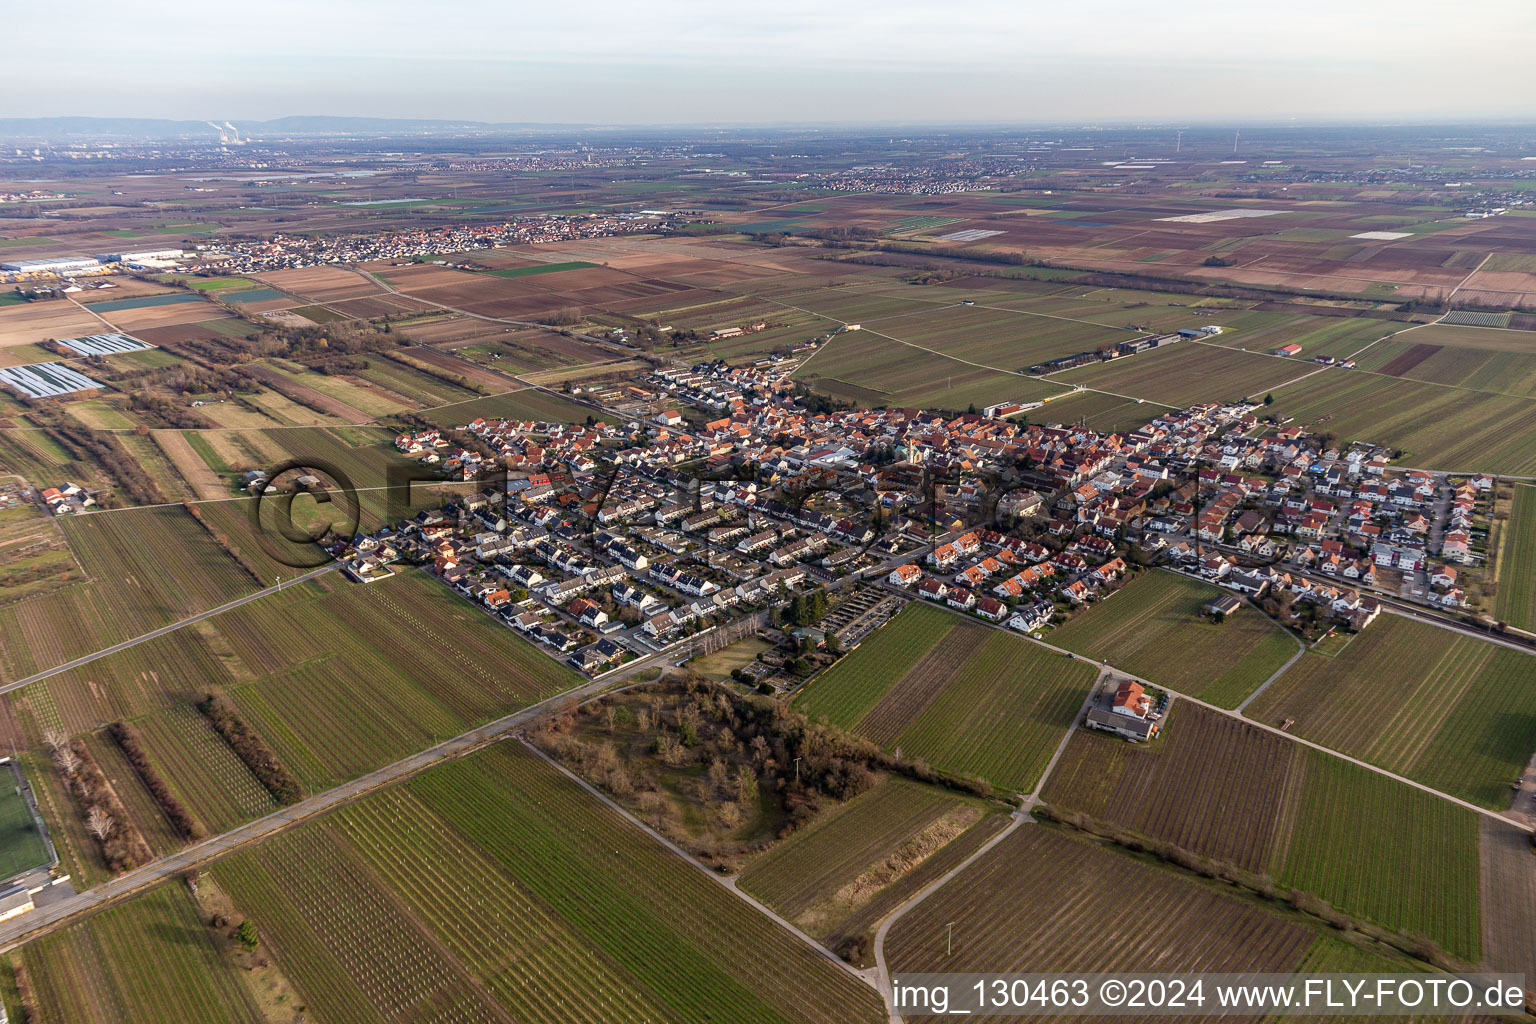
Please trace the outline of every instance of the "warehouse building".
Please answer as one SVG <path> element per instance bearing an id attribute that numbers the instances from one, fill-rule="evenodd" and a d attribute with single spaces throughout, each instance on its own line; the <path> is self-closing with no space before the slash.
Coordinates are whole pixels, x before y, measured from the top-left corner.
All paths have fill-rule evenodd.
<path id="1" fill-rule="evenodd" d="M 178 248 L 128 252 L 102 255 L 101 262 L 137 263 L 149 261 L 154 262 L 178 261 L 184 258 L 184 251 Z"/>
<path id="2" fill-rule="evenodd" d="M 0 270 L 27 273 L 54 273 L 95 268 L 101 266 L 101 261 L 93 257 L 56 257 L 52 258 L 21 260 L 0 263 Z"/>

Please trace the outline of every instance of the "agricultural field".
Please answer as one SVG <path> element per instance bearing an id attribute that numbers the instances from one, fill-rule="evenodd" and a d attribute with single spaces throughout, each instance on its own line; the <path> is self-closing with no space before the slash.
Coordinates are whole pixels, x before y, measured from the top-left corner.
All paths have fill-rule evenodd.
<path id="1" fill-rule="evenodd" d="M 595 409 L 547 392 L 531 388 L 525 388 L 508 394 L 485 397 L 422 411 L 420 415 L 441 426 L 450 427 L 461 425 L 477 418 L 529 419 L 565 423 L 582 423 L 588 416 L 608 420 L 614 419 Z"/>
<path id="2" fill-rule="evenodd" d="M 1312 364 L 1253 353 L 1232 350 L 1199 342 L 1178 342 L 1169 347 L 1053 374 L 1049 379 L 1053 383 L 1090 388 L 1183 407 L 1201 401 L 1230 401 L 1249 396 L 1259 397 L 1318 368 Z"/>
<path id="3" fill-rule="evenodd" d="M 77 337 L 101 332 L 102 322 L 75 303 L 59 300 L 0 306 L 0 349 L 7 349 L 17 346 L 34 344 L 48 338 Z"/>
<path id="4" fill-rule="evenodd" d="M 66 543 L 62 532 L 49 516 L 32 503 L 0 510 L 0 605 L 8 605 L 66 586 L 80 575 L 80 569 Z M 0 477 L 0 483 L 10 482 Z"/>
<path id="5" fill-rule="evenodd" d="M 1084 730 L 1074 733 L 1043 794 L 1048 803 L 1065 811 L 1080 811 L 1207 857 L 1227 861 L 1324 898 L 1342 910 L 1406 934 L 1422 932 L 1456 955 L 1475 962 L 1479 948 L 1476 904 L 1478 884 L 1476 848 L 1479 814 L 1438 797 L 1227 716 L 1176 701 L 1164 737 L 1151 747 L 1138 747 Z"/>
<path id="6" fill-rule="evenodd" d="M 184 703 L 212 684 L 220 685 L 308 789 L 318 792 L 574 685 L 580 678 L 428 577 L 410 574 L 367 585 L 341 585 L 327 594 L 312 584 L 235 609 L 211 619 L 225 669 L 190 682 L 191 693 L 168 694 L 160 709 L 141 720 L 154 755 L 188 762 L 164 765 L 165 773 L 175 787 L 200 785 L 194 759 L 187 759 L 173 745 L 201 732 L 187 717 Z M 185 795 L 188 805 L 222 821 L 250 816 L 266 805 L 238 771 L 231 771 L 221 794 Z M 135 653 L 130 651 L 93 663 L 93 667 Z"/>
<path id="7" fill-rule="evenodd" d="M 914 870 L 989 817 L 996 817 L 1000 809 L 933 787 L 890 776 L 874 788 L 823 815 L 774 846 L 742 873 L 738 885 L 813 936 L 823 940 L 845 928 L 849 918 L 881 896 L 889 903 L 888 887 L 910 895 L 916 891 L 909 882 Z"/>
<path id="8" fill-rule="evenodd" d="M 0 608 L 0 675 L 9 680 L 22 677 L 227 602 L 256 589 L 255 582 L 182 507 L 168 506 L 90 513 L 58 522 L 83 570 L 81 582 Z"/>
<path id="9" fill-rule="evenodd" d="M 1118 343 L 1138 335 L 1120 328 L 1049 315 L 993 307 L 953 305 L 886 318 L 864 327 L 868 331 L 956 358 L 1018 371 L 1040 361 Z"/>
<path id="10" fill-rule="evenodd" d="M 1226 716 L 1175 700 L 1163 737 L 1150 746 L 1130 744 L 1108 735 L 1084 729 L 1075 731 L 1041 795 L 1052 807 L 1084 813 L 1254 872 L 1265 871 L 1278 834 L 1289 830 L 1285 793 L 1302 751 L 1297 744 Z"/>
<path id="11" fill-rule="evenodd" d="M 1527 833 L 1485 816 L 1480 823 L 1480 861 L 1483 962 L 1493 970 L 1525 973 L 1529 977 L 1536 976 L 1536 865 Z"/>
<path id="12" fill-rule="evenodd" d="M 236 964 L 219 953 L 185 885 L 174 880 L 122 905 L 106 909 L 24 946 L 19 959 L 32 995 L 25 1017 L 13 1012 L 11 1020 L 23 1019 L 40 1024 L 73 1024 L 87 1020 L 104 1024 L 181 1024 L 190 1020 L 257 1024 L 264 1019 Z"/>
<path id="13" fill-rule="evenodd" d="M 1536 399 L 1520 398 L 1332 368 L 1292 386 L 1274 390 L 1273 413 L 1292 417 L 1294 427 L 1331 434 L 1341 441 L 1361 440 L 1402 449 L 1404 465 L 1449 471 L 1536 475 Z"/>
<path id="14" fill-rule="evenodd" d="M 884 1020 L 875 990 L 764 917 L 527 749 L 508 741 L 357 802 L 326 822 L 304 826 L 218 864 L 213 873 L 240 909 L 261 921 L 273 957 L 318 1017 L 335 1022 L 501 1020 L 500 1007 L 524 1021 L 670 1020 L 847 1022 Z"/>
<path id="15" fill-rule="evenodd" d="M 1096 674 L 1095 667 L 1063 659 L 1021 639 L 926 605 L 914 602 L 795 698 L 798 709 L 947 772 L 978 777 L 1008 791 L 1029 792 L 1085 699 Z"/>
<path id="16" fill-rule="evenodd" d="M 1312 927 L 1127 856 L 1056 827 L 1030 823 L 1017 829 L 964 872 L 897 921 L 887 937 L 886 955 L 893 975 L 918 972 L 1111 971 L 1139 964 L 1170 972 L 1203 970 L 1284 972 L 1295 969 L 1318 935 Z"/>
<path id="17" fill-rule="evenodd" d="M 558 263 L 534 264 L 515 267 L 508 267 L 490 271 L 489 275 L 500 278 L 513 278 L 559 272 L 569 270 L 591 268 L 598 265 L 582 261 L 569 261 Z"/>
<path id="18" fill-rule="evenodd" d="M 1502 529 L 1500 551 L 1498 557 L 1498 593 L 1495 607 L 1497 617 L 1520 629 L 1536 632 L 1536 486 L 1520 485 L 1514 488 L 1514 497 L 1509 519 Z"/>
<path id="19" fill-rule="evenodd" d="M 1079 391 L 1054 399 L 1042 408 L 1023 414 L 1026 421 L 1047 424 L 1069 424 L 1081 422 L 1091 429 L 1103 432 L 1129 432 L 1138 429 L 1171 407 L 1156 403 L 1087 391 Z"/>
<path id="20" fill-rule="evenodd" d="M 1503 395 L 1525 398 L 1536 398 L 1536 344 L 1531 344 L 1523 351 L 1488 349 L 1431 343 L 1424 328 L 1407 335 L 1408 340 L 1384 342 L 1374 346 L 1359 361 L 1360 369 L 1400 378 L 1454 386 Z"/>
<path id="21" fill-rule="evenodd" d="M 1235 707 L 1300 650 L 1300 643 L 1256 608 L 1246 605 L 1218 625 L 1202 614 L 1204 607 L 1222 591 L 1168 571 L 1144 572 L 1120 590 L 1050 633 L 1050 642 L 1164 686 L 1223 707 Z M 1179 658 L 1169 658 L 1168 652 L 1179 651 Z"/>
<path id="22" fill-rule="evenodd" d="M 1295 821 L 1301 823 L 1272 855 L 1272 873 L 1279 883 L 1315 894 L 1344 910 L 1405 934 L 1425 934 L 1453 955 L 1474 963 L 1481 958 L 1479 855 L 1479 814 L 1316 750 L 1307 750 Z M 1368 855 L 1341 855 L 1341 851 L 1367 851 Z"/>
<path id="23" fill-rule="evenodd" d="M 171 789 L 212 832 L 227 829 L 275 808 L 271 798 L 192 704 L 212 688 L 223 690 L 307 788 L 323 790 L 567 688 L 581 679 L 428 577 L 410 574 L 368 585 L 341 584 L 339 575 L 312 581 L 32 684 L 8 698 L 34 745 L 46 728 L 85 735 L 121 718 L 135 723 L 143 734 L 145 749 Z M 144 831 L 156 825 L 150 812 Z"/>
<path id="24" fill-rule="evenodd" d="M 1273 724 L 1293 718 L 1291 729 L 1302 736 L 1481 805 L 1501 810 L 1509 805 L 1509 785 L 1520 775 L 1536 746 L 1536 713 L 1530 705 L 1528 684 L 1536 665 L 1531 655 L 1399 616 L 1385 615 L 1334 656 L 1309 652 L 1248 707 L 1249 718 Z"/>
<path id="25" fill-rule="evenodd" d="M 977 366 L 954 357 L 908 345 L 870 329 L 838 335 L 796 369 L 795 376 L 820 391 L 867 406 L 913 407 L 924 406 L 962 410 L 973 404 L 980 406 L 1009 400 L 1021 402 L 1038 401 L 1050 395 L 1064 393 L 1062 388 L 1021 374 L 1016 367 Z"/>

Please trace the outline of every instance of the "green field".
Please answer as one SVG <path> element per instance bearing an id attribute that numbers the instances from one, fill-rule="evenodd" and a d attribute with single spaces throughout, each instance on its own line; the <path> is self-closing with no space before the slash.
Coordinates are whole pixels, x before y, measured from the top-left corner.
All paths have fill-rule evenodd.
<path id="1" fill-rule="evenodd" d="M 551 263 L 520 267 L 506 268 L 487 272 L 492 276 L 502 278 L 515 278 L 545 274 L 577 269 L 593 268 L 599 265 L 582 261 L 567 261 L 569 262 Z"/>
<path id="2" fill-rule="evenodd" d="M 68 1024 L 90 1021 L 100 1024 L 185 1024 L 192 1021 L 256 1024 L 264 1019 L 234 963 L 219 953 L 183 882 L 169 882 L 125 904 L 103 910 L 24 946 L 22 957 L 38 1014 L 25 1018 L 12 1013 L 11 1020 L 27 1019 L 36 1024 Z"/>
<path id="3" fill-rule="evenodd" d="M 822 1022 L 836 1024 L 884 1020 L 879 996 L 644 833 L 529 750 L 510 740 L 353 804 L 325 823 L 304 826 L 222 861 L 213 872 L 241 909 L 263 923 L 281 966 L 317 1018 L 337 1023 L 498 1021 L 497 1004 L 519 1021 L 604 1024 L 611 1021 Z"/>
<path id="4" fill-rule="evenodd" d="M 1213 887 L 1047 824 L 1021 826 L 946 885 L 899 919 L 887 935 L 886 954 L 893 976 L 921 972 L 1029 972 L 1117 970 L 1128 964 L 1155 965 L 1161 971 L 1291 971 L 1317 938 L 1311 925 Z"/>
<path id="5" fill-rule="evenodd" d="M 197 291 L 221 291 L 229 289 L 248 289 L 258 287 L 258 283 L 248 279 L 236 277 L 215 277 L 211 278 L 188 278 L 180 279 L 182 283 Z"/>
<path id="6" fill-rule="evenodd" d="M 1510 518 L 1502 531 L 1502 550 L 1499 556 L 1499 590 L 1496 603 L 1496 616 L 1516 627 L 1530 631 L 1536 629 L 1536 486 L 1522 485 L 1516 487 Z"/>
<path id="7" fill-rule="evenodd" d="M 1524 351 L 1456 344 L 1435 348 L 1436 344 L 1426 328 L 1413 331 L 1400 341 L 1396 340 L 1375 345 L 1360 359 L 1360 368 L 1390 374 L 1400 378 L 1456 386 L 1505 395 L 1529 398 L 1536 397 L 1536 339 L 1529 339 L 1532 344 Z M 1403 363 L 1394 363 L 1400 358 L 1412 361 L 1428 352 L 1428 356 L 1405 368 Z M 1496 337 L 1500 332 L 1476 328 L 1465 328 Z"/>
<path id="8" fill-rule="evenodd" d="M 1278 882 L 1315 894 L 1344 909 L 1404 934 L 1426 934 L 1454 955 L 1475 963 L 1480 957 L 1478 814 L 1440 798 L 1311 749 L 1305 759 L 1305 780 L 1294 828 L 1286 845 L 1277 848 L 1271 867 Z"/>
<path id="9" fill-rule="evenodd" d="M 320 324 L 336 322 L 343 322 L 351 319 L 344 314 L 339 313 L 322 305 L 307 305 L 294 308 L 290 311 Z"/>
<path id="10" fill-rule="evenodd" d="M 828 378 L 864 389 L 873 397 L 860 403 L 867 406 L 932 407 L 963 410 L 973 403 L 979 407 L 1004 401 L 1030 402 L 1063 392 L 1064 388 L 1019 374 L 1017 365 L 998 368 L 978 367 L 957 357 L 904 344 L 871 329 L 838 335 L 795 372 L 795 376 L 820 390 L 837 395 L 835 387 L 823 387 L 819 378 Z"/>
<path id="11" fill-rule="evenodd" d="M 219 315 L 222 311 L 210 304 L 206 304 L 199 295 L 185 292 L 174 292 L 167 294 L 129 297 L 110 301 L 91 303 L 90 308 L 94 313 L 100 313 L 170 305 L 201 303 L 206 305 L 210 317 Z"/>
<path id="12" fill-rule="evenodd" d="M 34 684 L 11 698 L 38 731 L 54 726 L 72 734 L 88 733 L 120 718 L 138 724 L 151 760 L 182 802 L 215 833 L 274 809 L 271 798 L 191 705 L 212 686 L 222 689 L 310 792 L 327 789 L 579 683 L 581 678 L 428 576 L 408 572 L 368 585 L 343 583 L 338 573 L 214 616 L 196 629 L 180 629 Z"/>
<path id="13" fill-rule="evenodd" d="M 1081 422 L 1091 429 L 1103 432 L 1128 432 L 1138 429 L 1170 407 L 1164 405 L 1095 392 L 1082 391 L 1053 400 L 1043 407 L 1024 413 L 1027 422 L 1047 424 L 1071 424 Z"/>
<path id="14" fill-rule="evenodd" d="M 1245 605 L 1219 625 L 1201 614 L 1204 606 L 1223 591 L 1170 572 L 1156 571 L 1141 574 L 1122 589 L 1051 633 L 1051 642 L 1173 689 L 1224 707 L 1234 707 L 1288 661 L 1300 648 L 1298 641 L 1256 609 Z"/>
<path id="15" fill-rule="evenodd" d="M 914 603 L 802 691 L 795 701 L 799 709 L 948 772 L 980 778 L 1008 791 L 1029 792 L 1084 700 L 1096 675 L 1095 667 L 1067 660 L 1027 641 L 927 605 Z"/>
<path id="16" fill-rule="evenodd" d="M 1536 473 L 1536 399 L 1508 396 L 1331 368 L 1294 386 L 1275 390 L 1272 412 L 1292 417 L 1294 427 L 1330 433 L 1341 441 L 1363 440 L 1405 450 L 1404 465 L 1452 471 L 1527 475 Z"/>
<path id="17" fill-rule="evenodd" d="M 1229 401 L 1252 395 L 1261 395 L 1314 369 L 1315 365 L 1247 352 L 1236 351 L 1198 342 L 1181 342 L 1171 346 L 1103 363 L 1092 364 L 1051 375 L 1051 382 L 1082 386 L 1182 407 L 1201 401 Z"/>
<path id="18" fill-rule="evenodd" d="M 1502 811 L 1510 802 L 1510 784 L 1520 775 L 1536 746 L 1536 710 L 1530 701 L 1530 682 L 1536 672 L 1536 657 L 1402 616 L 1384 615 L 1334 657 L 1308 653 L 1247 708 L 1248 717 L 1275 725 L 1290 717 L 1297 734 L 1481 805 Z"/>
<path id="19" fill-rule="evenodd" d="M 183 508 L 174 505 L 85 514 L 58 522 L 85 572 L 83 581 L 0 610 L 0 674 L 9 679 L 24 677 L 242 596 L 255 588 L 254 581 Z"/>
<path id="20" fill-rule="evenodd" d="M 310 586 L 241 607 L 212 619 L 220 647 L 234 656 L 193 688 L 218 681 L 306 787 L 319 792 L 574 685 L 581 678 L 430 578 L 410 573 L 368 585 L 343 585 L 328 594 Z M 229 768 L 216 788 L 198 796 L 190 790 L 208 784 L 183 745 L 200 731 L 181 705 L 151 714 L 142 721 L 153 755 L 165 758 L 164 773 L 192 808 L 225 828 L 260 811 L 266 804 L 240 771 Z"/>
<path id="21" fill-rule="evenodd" d="M 7 787 L 0 797 L 0 879 L 10 878 L 34 868 L 47 865 L 49 861 L 47 851 L 27 803 L 17 790 L 14 774 L 10 768 L 0 769 L 0 785 Z"/>
<path id="22" fill-rule="evenodd" d="M 1478 831 L 1480 814 L 1457 804 L 1229 716 L 1176 701 L 1163 739 L 1155 746 L 1139 746 L 1085 730 L 1075 732 L 1043 793 L 1053 807 L 1087 814 L 1218 861 L 1227 862 L 1326 899 L 1340 909 L 1405 934 L 1424 933 L 1456 955 L 1476 961 L 1480 943 Z"/>

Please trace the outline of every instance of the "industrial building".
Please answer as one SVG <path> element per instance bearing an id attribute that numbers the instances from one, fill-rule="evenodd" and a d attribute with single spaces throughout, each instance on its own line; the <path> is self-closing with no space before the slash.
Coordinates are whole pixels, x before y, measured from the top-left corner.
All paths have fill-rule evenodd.
<path id="1" fill-rule="evenodd" d="M 178 261 L 184 258 L 184 250 L 177 248 L 107 254 L 101 257 L 102 262 L 115 262 L 128 263 Z"/>
<path id="2" fill-rule="evenodd" d="M 11 261 L 0 263 L 0 270 L 27 273 L 60 273 L 75 270 L 93 269 L 101 266 L 101 261 L 94 257 L 54 257 L 50 258 Z"/>

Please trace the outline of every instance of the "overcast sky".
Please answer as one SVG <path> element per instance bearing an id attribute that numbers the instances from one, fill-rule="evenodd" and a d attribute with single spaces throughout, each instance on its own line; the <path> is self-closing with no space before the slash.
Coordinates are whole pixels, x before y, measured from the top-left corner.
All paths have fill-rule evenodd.
<path id="1" fill-rule="evenodd" d="M 583 0 L 574 3 L 477 0 L 278 0 L 147 8 L 114 0 L 72 0 L 65 7 L 19 3 L 6 12 L 0 51 L 0 116 L 94 115 L 252 120 L 295 114 L 462 118 L 491 121 L 646 123 L 813 121 L 1010 122 L 1134 119 L 1536 117 L 1536 4 L 1528 0 L 1178 0 L 1170 5 L 1137 0 L 758 0 Z"/>

